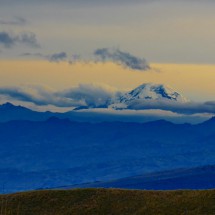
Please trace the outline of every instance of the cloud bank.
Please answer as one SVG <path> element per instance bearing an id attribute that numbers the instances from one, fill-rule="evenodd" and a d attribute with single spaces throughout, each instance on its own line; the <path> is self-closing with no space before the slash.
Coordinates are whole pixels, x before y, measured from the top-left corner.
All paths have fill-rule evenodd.
<path id="1" fill-rule="evenodd" d="M 4 100 L 7 99 L 25 102 L 30 102 L 38 106 L 53 105 L 57 107 L 72 107 L 70 108 L 83 107 L 95 108 L 98 107 L 106 107 L 110 101 L 110 100 L 116 93 L 113 88 L 106 86 L 89 84 L 87 85 L 82 84 L 78 86 L 67 90 L 57 92 L 47 87 L 41 86 L 29 86 L 13 88 L 9 87 L 5 88 L 0 88 L 0 100 Z"/>
<path id="2" fill-rule="evenodd" d="M 157 100 L 155 101 L 151 100 L 147 101 L 139 101 L 135 100 L 137 101 L 132 101 L 127 108 L 130 109 L 135 110 L 139 110 L 156 109 L 170 111 L 176 113 L 183 114 L 187 114 L 187 115 L 191 114 L 204 113 L 208 113 L 215 114 L 215 102 L 211 101 L 212 102 L 207 102 L 199 103 L 195 102 L 179 103 L 174 101 L 170 101 L 166 100 L 167 101 L 161 101 Z"/>
<path id="3" fill-rule="evenodd" d="M 40 47 L 39 43 L 38 42 L 35 34 L 31 32 L 26 32 L 18 34 L 15 34 L 9 33 L 5 31 L 1 31 L 0 34 L 0 45 L 3 45 L 3 47 L 8 48 L 10 48 L 14 46 L 15 45 L 20 44 L 29 46 L 35 48 Z"/>
<path id="4" fill-rule="evenodd" d="M 0 88 L 0 95 L 4 97 L 1 99 L 9 98 L 7 99 L 25 102 L 30 102 L 34 104 L 39 106 L 52 105 L 59 107 L 70 107 L 78 105 L 80 105 L 80 103 L 76 103 L 76 101 L 71 101 L 63 97 L 57 96 L 53 90 L 45 87 L 39 86 L 41 87 L 31 86 L 25 86 L 27 87 L 19 88 Z"/>
<path id="5" fill-rule="evenodd" d="M 113 88 L 109 86 L 105 85 L 82 84 L 81 84 L 78 87 L 63 91 L 63 92 L 58 93 L 59 96 L 62 96 L 68 99 L 73 99 L 80 102 L 82 105 L 83 106 L 91 108 L 103 107 L 107 107 L 110 103 L 112 98 L 117 94 L 117 91 Z"/>
<path id="6" fill-rule="evenodd" d="M 16 88 L 10 87 L 0 88 L 0 102 L 3 103 L 9 101 L 16 101 L 29 102 L 38 106 L 45 106 L 52 105 L 58 107 L 76 109 L 86 109 L 103 108 L 107 108 L 114 100 L 115 97 L 122 94 L 116 89 L 106 85 L 80 84 L 79 86 L 75 87 L 62 91 L 56 91 L 50 88 L 42 86 L 28 86 Z M 197 114 L 202 114 L 206 113 L 211 114 L 215 114 L 215 101 L 209 101 L 200 103 L 194 102 L 190 102 L 182 103 L 173 101 L 163 100 L 135 100 L 130 102 L 126 108 L 128 110 L 158 110 L 169 111 L 173 113 L 188 115 Z"/>

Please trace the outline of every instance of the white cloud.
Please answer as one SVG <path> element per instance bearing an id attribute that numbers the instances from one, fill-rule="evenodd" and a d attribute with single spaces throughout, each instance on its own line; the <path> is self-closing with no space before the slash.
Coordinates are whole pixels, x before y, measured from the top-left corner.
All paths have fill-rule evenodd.
<path id="1" fill-rule="evenodd" d="M 11 87 L 0 87 L 0 103 L 11 101 L 16 101 L 30 103 L 36 106 L 41 107 L 45 106 L 68 109 L 72 110 L 73 108 L 80 109 L 91 109 L 91 111 L 98 111 L 98 108 L 106 108 L 113 102 L 115 97 L 122 93 L 115 88 L 107 85 L 101 84 L 81 84 L 77 86 L 66 90 L 61 91 L 57 91 L 51 88 L 44 86 L 35 86 Z M 137 99 L 129 102 L 125 107 L 127 110 L 122 111 L 143 111 L 146 115 L 146 112 L 152 115 L 156 115 L 156 113 L 163 114 L 172 115 L 177 114 L 177 116 L 184 115 L 209 114 L 215 114 L 215 101 L 211 101 L 199 103 L 195 102 L 190 102 L 182 103 L 169 100 L 145 100 Z M 116 111 L 110 109 L 107 111 Z"/>
<path id="2" fill-rule="evenodd" d="M 7 99 L 25 102 L 30 102 L 38 106 L 42 106 L 53 105 L 57 107 L 70 107 L 72 108 L 82 106 L 93 107 L 91 108 L 107 106 L 108 103 L 115 93 L 115 89 L 111 87 L 106 85 L 84 84 L 80 84 L 79 86 L 71 88 L 67 90 L 61 91 L 56 91 L 48 87 L 44 86 L 33 86 L 15 87 L 17 88 L 12 87 L 8 87 L 0 88 L 0 97 L 2 101 Z"/>
<path id="3" fill-rule="evenodd" d="M 84 84 L 80 84 L 78 87 L 72 88 L 68 90 L 62 91 L 64 92 L 59 92 L 58 95 L 62 96 L 69 99 L 73 99 L 77 101 L 82 101 L 84 106 L 95 108 L 96 107 L 107 107 L 110 103 L 112 97 L 115 96 L 116 92 L 116 89 L 107 85 Z"/>

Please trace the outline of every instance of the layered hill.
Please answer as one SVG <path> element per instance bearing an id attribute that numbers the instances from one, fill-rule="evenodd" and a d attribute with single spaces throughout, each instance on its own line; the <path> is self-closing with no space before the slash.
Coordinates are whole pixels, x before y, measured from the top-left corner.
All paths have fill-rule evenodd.
<path id="1" fill-rule="evenodd" d="M 174 124 L 163 120 L 146 123 L 124 123 L 120 122 L 88 123 L 83 123 L 71 121 L 67 119 L 62 120 L 54 117 L 47 120 L 39 122 L 27 121 L 13 121 L 0 123 L 0 173 L 1 193 L 26 190 L 50 188 L 64 186 L 69 186 L 77 184 L 90 183 L 97 181 L 107 181 L 155 172 L 185 168 L 185 169 L 215 164 L 215 147 L 214 143 L 215 133 L 215 118 L 199 125 L 181 124 Z M 202 185 L 202 189 L 207 188 Z"/>

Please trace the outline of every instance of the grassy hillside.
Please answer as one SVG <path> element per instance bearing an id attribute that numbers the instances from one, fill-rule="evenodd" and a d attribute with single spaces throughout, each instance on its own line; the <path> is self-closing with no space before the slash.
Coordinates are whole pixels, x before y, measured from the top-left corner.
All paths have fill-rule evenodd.
<path id="1" fill-rule="evenodd" d="M 107 215 L 137 215 L 139 214 L 150 215 L 215 215 L 215 190 L 201 191 L 170 191 L 166 192 L 144 191 L 135 191 L 108 189 L 109 190 L 101 189 L 79 189 L 75 190 L 59 190 L 30 192 L 7 195 L 0 195 L 0 214 L 3 215 L 76 215 Z"/>

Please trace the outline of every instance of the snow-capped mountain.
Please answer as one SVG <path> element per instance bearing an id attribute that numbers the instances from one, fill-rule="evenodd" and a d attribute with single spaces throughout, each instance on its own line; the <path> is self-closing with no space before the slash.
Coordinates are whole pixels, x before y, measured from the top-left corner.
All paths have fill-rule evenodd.
<path id="1" fill-rule="evenodd" d="M 121 95 L 116 97 L 112 100 L 112 104 L 108 107 L 115 108 L 126 108 L 129 103 L 133 101 L 143 100 L 145 101 L 150 100 L 157 101 L 155 100 L 164 101 L 172 101 L 182 103 L 188 102 L 189 100 L 179 93 L 171 88 L 162 84 L 159 84 L 145 83 L 132 90 L 129 92 L 122 94 Z"/>

